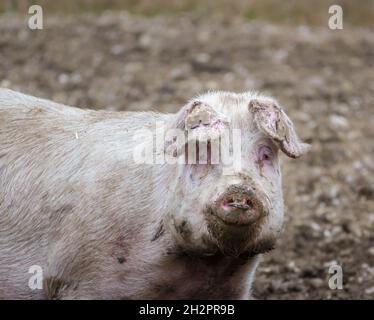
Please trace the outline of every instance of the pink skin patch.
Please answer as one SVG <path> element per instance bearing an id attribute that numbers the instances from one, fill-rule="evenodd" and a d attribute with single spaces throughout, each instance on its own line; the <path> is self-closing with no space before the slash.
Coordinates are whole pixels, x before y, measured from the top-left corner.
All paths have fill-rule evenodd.
<path id="1" fill-rule="evenodd" d="M 273 150 L 269 147 L 265 145 L 261 145 L 258 152 L 258 162 L 262 164 L 262 166 L 272 166 L 273 164 L 274 154 Z"/>
<path id="2" fill-rule="evenodd" d="M 274 175 L 276 171 L 274 166 L 277 155 L 275 148 L 268 144 L 261 144 L 258 148 L 257 152 L 255 155 L 255 160 L 258 165 L 261 172 L 262 173 L 270 177 Z"/>

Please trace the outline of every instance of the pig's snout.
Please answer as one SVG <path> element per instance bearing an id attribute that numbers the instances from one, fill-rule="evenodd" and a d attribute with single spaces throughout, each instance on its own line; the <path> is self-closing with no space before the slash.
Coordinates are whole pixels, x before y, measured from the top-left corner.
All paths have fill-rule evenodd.
<path id="1" fill-rule="evenodd" d="M 262 206 L 255 194 L 251 189 L 241 185 L 232 185 L 221 195 L 215 203 L 212 213 L 216 215 L 221 220 L 226 224 L 233 225 L 247 225 L 255 222 L 260 219 L 264 211 Z"/>

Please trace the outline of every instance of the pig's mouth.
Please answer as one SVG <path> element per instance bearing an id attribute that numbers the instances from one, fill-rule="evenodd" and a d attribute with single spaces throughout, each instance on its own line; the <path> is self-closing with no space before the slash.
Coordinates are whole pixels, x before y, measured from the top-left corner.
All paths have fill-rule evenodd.
<path id="1" fill-rule="evenodd" d="M 222 216 L 218 214 L 216 216 L 219 220 L 225 224 L 233 226 L 246 226 L 250 225 L 258 220 L 257 218 L 250 214 L 241 212 L 234 212 L 236 213 L 231 213 L 228 215 Z"/>

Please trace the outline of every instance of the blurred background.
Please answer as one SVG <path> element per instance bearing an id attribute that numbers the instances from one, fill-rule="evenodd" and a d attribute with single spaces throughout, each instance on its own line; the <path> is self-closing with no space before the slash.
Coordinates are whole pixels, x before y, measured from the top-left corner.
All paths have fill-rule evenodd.
<path id="1" fill-rule="evenodd" d="M 284 230 L 277 249 L 265 257 L 258 270 L 253 294 L 258 298 L 287 299 L 374 299 L 374 117 L 374 0 L 351 1 L 243 0 L 222 1 L 172 0 L 75 0 L 55 1 L 1 0 L 0 5 L 0 86 L 84 108 L 116 110 L 155 110 L 173 112 L 193 96 L 209 89 L 238 91 L 257 90 L 275 96 L 294 121 L 302 138 L 313 145 L 311 153 L 299 160 L 283 159 L 286 218 Z M 34 3 L 43 7 L 43 30 L 28 29 L 28 9 Z M 343 9 L 343 30 L 332 30 L 328 28 L 329 6 L 338 3 Z M 338 264 L 343 267 L 343 290 L 329 289 L 329 265 Z"/>

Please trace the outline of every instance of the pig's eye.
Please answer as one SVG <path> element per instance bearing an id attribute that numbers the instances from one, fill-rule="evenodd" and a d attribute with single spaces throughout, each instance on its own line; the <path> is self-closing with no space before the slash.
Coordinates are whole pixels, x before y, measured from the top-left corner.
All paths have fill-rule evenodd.
<path id="1" fill-rule="evenodd" d="M 259 162 L 265 164 L 271 164 L 273 160 L 274 156 L 274 152 L 273 151 L 270 147 L 266 146 L 261 146 L 259 150 Z"/>

